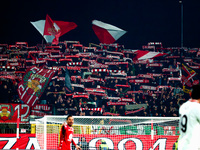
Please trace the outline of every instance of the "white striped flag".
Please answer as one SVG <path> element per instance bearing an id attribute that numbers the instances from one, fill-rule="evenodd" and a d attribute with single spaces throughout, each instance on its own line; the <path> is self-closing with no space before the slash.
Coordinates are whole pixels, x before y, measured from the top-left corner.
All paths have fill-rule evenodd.
<path id="1" fill-rule="evenodd" d="M 153 58 L 163 56 L 167 54 L 165 53 L 157 52 L 153 52 L 141 50 L 133 50 L 132 53 L 133 51 L 136 55 L 136 58 L 134 59 L 138 60 L 153 59 Z"/>
<path id="2" fill-rule="evenodd" d="M 102 114 L 102 108 L 80 108 L 80 111 L 86 111 L 84 110 L 95 111 L 100 111 Z"/>
<path id="3" fill-rule="evenodd" d="M 33 68 L 28 69 L 24 76 L 23 77 L 22 81 L 19 83 L 18 88 L 18 94 L 20 99 L 25 103 L 31 107 L 35 105 L 41 96 L 45 89 L 48 85 L 54 75 L 56 71 L 55 70 L 43 69 L 35 67 L 31 67 Z"/>
<path id="4" fill-rule="evenodd" d="M 117 40 L 127 32 L 127 31 L 121 29 L 115 26 L 96 20 L 93 20 L 92 23 L 92 27 L 96 35 L 101 43 L 110 44 L 114 43 Z"/>

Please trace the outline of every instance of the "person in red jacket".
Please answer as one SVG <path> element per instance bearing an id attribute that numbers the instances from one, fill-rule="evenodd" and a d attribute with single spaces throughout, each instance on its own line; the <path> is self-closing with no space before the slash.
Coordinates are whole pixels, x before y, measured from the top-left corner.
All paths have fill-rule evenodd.
<path id="1" fill-rule="evenodd" d="M 79 150 L 83 150 L 74 142 L 73 138 L 73 134 L 74 130 L 72 127 L 72 126 L 74 122 L 73 116 L 72 115 L 68 115 L 68 117 L 66 119 L 67 124 L 64 122 L 61 128 L 60 133 L 60 143 L 58 149 L 59 150 L 71 150 L 71 144 L 72 142 L 74 146 L 75 144 L 76 149 Z"/>

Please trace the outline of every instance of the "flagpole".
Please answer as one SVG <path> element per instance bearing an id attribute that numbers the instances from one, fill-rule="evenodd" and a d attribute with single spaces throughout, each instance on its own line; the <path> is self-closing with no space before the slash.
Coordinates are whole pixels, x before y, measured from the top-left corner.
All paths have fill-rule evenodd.
<path id="1" fill-rule="evenodd" d="M 180 59 L 181 63 L 180 61 L 180 67 L 181 67 L 180 71 L 181 79 L 182 77 L 182 71 L 183 57 L 182 59 L 184 49 L 183 48 L 183 0 L 179 0 L 179 2 L 181 6 L 181 42 L 180 55 Z"/>
<path id="2" fill-rule="evenodd" d="M 181 6 L 181 48 L 183 48 L 183 0 L 180 0 L 179 2 Z"/>

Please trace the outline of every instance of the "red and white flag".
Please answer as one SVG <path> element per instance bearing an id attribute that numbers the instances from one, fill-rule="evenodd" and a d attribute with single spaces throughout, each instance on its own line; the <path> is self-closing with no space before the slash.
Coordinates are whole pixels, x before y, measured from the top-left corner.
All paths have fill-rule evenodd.
<path id="1" fill-rule="evenodd" d="M 157 52 L 153 52 L 141 50 L 136 50 L 132 51 L 136 54 L 136 57 L 133 59 L 138 60 L 152 59 L 154 59 L 152 58 L 159 57 L 167 54 L 165 53 Z"/>
<path id="2" fill-rule="evenodd" d="M 41 20 L 33 22 L 30 22 L 40 33 L 45 39 L 47 43 L 50 43 L 58 41 L 58 38 L 68 32 L 76 28 L 78 26 L 73 22 L 57 21 L 52 20 L 47 14 L 46 20 Z"/>
<path id="3" fill-rule="evenodd" d="M 33 106 L 38 103 L 37 102 L 41 96 L 45 89 L 48 85 L 54 75 L 56 71 L 55 70 L 43 69 L 35 67 L 31 67 L 33 68 L 28 69 L 24 76 L 23 77 L 22 81 L 19 83 L 18 88 L 18 94 L 20 99 L 25 103 L 30 106 Z"/>
<path id="4" fill-rule="evenodd" d="M 61 33 L 59 26 L 54 22 L 53 21 L 49 16 L 47 13 L 46 18 L 45 24 L 44 31 L 43 35 L 52 36 L 53 38 L 52 44 L 58 44 L 60 35 Z"/>
<path id="5" fill-rule="evenodd" d="M 100 42 L 102 43 L 109 44 L 113 43 L 126 33 L 127 31 L 121 29 L 115 26 L 96 20 L 93 20 L 92 23 L 92 27 Z"/>

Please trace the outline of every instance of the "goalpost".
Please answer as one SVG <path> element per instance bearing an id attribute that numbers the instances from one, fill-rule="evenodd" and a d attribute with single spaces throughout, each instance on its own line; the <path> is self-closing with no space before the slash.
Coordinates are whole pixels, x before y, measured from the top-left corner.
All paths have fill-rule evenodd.
<path id="1" fill-rule="evenodd" d="M 99 147 L 107 147 L 111 150 L 168 150 L 168 149 L 172 150 L 173 146 L 177 139 L 179 134 L 179 130 L 178 126 L 179 122 L 179 117 L 123 117 L 91 116 L 74 116 L 74 124 L 73 126 L 74 130 L 74 134 L 73 138 L 75 142 L 81 146 L 83 150 L 99 150 Z M 53 150 L 58 148 L 61 125 L 66 121 L 66 116 L 45 116 L 42 118 L 36 120 L 36 137 L 40 146 L 40 148 L 45 150 L 49 149 Z"/>

